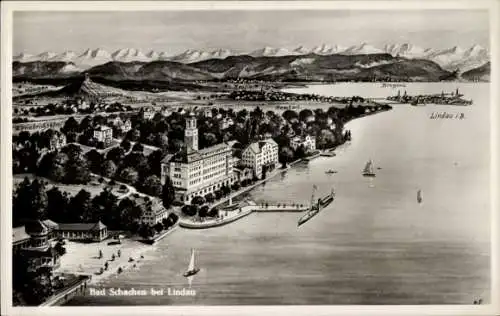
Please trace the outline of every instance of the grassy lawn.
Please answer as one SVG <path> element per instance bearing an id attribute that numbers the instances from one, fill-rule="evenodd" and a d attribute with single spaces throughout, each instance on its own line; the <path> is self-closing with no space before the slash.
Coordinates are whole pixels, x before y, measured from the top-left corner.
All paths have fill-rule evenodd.
<path id="1" fill-rule="evenodd" d="M 41 177 L 37 177 L 32 174 L 15 174 L 13 176 L 14 190 L 17 185 L 23 181 L 26 176 L 28 179 L 32 180 L 35 178 L 42 179 L 48 183 L 47 190 L 49 190 L 56 185 L 60 190 L 68 193 L 73 196 L 77 194 L 81 189 L 85 189 L 87 191 L 93 196 L 100 194 L 105 187 L 108 187 L 108 184 L 104 182 L 100 183 L 97 181 L 100 177 L 92 177 L 92 180 L 88 184 L 84 185 L 74 185 L 58 183 L 46 178 Z M 127 192 L 120 190 L 120 185 L 114 185 L 112 188 L 112 193 L 119 196 Z"/>

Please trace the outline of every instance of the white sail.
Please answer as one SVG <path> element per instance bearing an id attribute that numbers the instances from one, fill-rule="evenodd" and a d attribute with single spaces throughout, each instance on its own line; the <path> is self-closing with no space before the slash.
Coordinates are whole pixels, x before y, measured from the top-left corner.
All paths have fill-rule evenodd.
<path id="1" fill-rule="evenodd" d="M 188 271 L 190 271 L 194 270 L 194 258 L 195 260 L 194 253 L 194 249 L 192 249 L 190 261 L 188 268 Z"/>
<path id="2" fill-rule="evenodd" d="M 372 175 L 374 174 L 373 161 L 370 159 L 366 164 L 363 170 L 363 174 L 368 175 Z"/>

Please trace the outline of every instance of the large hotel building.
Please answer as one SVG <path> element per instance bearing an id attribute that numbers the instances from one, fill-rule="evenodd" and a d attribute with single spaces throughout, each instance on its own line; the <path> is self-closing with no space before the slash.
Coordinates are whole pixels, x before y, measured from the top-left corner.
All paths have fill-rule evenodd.
<path id="1" fill-rule="evenodd" d="M 186 128 L 184 134 L 184 146 L 182 150 L 172 155 L 168 155 L 162 160 L 161 167 L 161 180 L 163 185 L 167 176 L 172 180 L 175 190 L 176 200 L 183 202 L 190 202 L 192 198 L 198 195 L 203 196 L 220 188 L 224 185 L 228 186 L 232 185 L 236 177 L 233 171 L 233 160 L 231 147 L 225 143 L 198 150 L 198 130 L 196 124 L 196 118 L 191 115 L 186 120 Z"/>

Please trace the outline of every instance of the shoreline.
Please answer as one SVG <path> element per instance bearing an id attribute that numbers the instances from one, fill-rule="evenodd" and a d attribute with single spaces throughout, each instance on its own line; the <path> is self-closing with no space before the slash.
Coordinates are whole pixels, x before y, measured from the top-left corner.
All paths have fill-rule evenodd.
<path id="1" fill-rule="evenodd" d="M 119 257 L 115 256 L 115 261 L 93 258 L 94 262 L 86 268 L 95 270 L 85 272 L 81 271 L 71 271 L 71 267 L 60 268 L 55 272 L 64 273 L 72 273 L 78 275 L 86 275 L 91 277 L 87 285 L 99 285 L 113 277 L 125 272 L 131 268 L 135 268 L 139 269 L 142 263 L 142 258 L 149 251 L 155 250 L 152 246 L 163 239 L 172 232 L 176 230 L 179 226 L 184 229 L 203 229 L 224 226 L 236 221 L 249 215 L 254 212 L 261 212 L 265 213 L 278 212 L 302 212 L 308 209 L 306 205 L 303 209 L 296 207 L 279 209 L 275 206 L 270 206 L 270 208 L 262 209 L 262 207 L 253 203 L 254 204 L 243 207 L 241 213 L 225 220 L 216 221 L 212 221 L 208 223 L 191 223 L 179 218 L 177 224 L 167 231 L 148 242 L 140 241 L 128 238 L 124 239 L 122 244 L 118 245 L 113 253 L 119 249 L 123 254 Z M 214 207 L 225 203 L 232 199 L 250 191 L 279 175 L 287 171 L 297 164 L 303 161 L 303 159 L 298 159 L 288 163 L 286 167 L 276 168 L 269 176 L 254 183 L 212 204 L 210 207 Z M 384 109 L 376 112 L 364 114 L 350 120 L 345 124 L 355 119 L 372 115 L 391 110 L 392 109 Z M 108 262 L 109 266 L 102 274 L 97 274 L 98 270 L 105 262 Z M 333 152 L 340 146 L 344 145 L 346 142 L 339 144 L 323 150 L 324 151 Z M 102 242 L 97 244 L 89 244 L 97 252 Z M 101 260 L 101 266 L 96 265 L 95 260 Z M 127 259 L 132 258 L 135 260 L 130 263 Z M 311 159 L 321 156 L 319 153 Z M 118 273 L 118 268 L 122 268 L 122 272 Z M 243 208 L 247 208 L 244 212 Z M 108 239 L 103 242 L 108 242 Z M 81 253 L 86 253 L 80 250 Z"/>

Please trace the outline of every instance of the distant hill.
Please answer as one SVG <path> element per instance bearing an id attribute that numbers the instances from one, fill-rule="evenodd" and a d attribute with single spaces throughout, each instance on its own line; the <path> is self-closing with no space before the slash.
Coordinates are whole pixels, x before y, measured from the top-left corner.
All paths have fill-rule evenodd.
<path id="1" fill-rule="evenodd" d="M 467 80 L 474 81 L 490 81 L 490 79 L 491 67 L 490 62 L 488 62 L 481 66 L 462 73 L 462 78 Z"/>
<path id="2" fill-rule="evenodd" d="M 395 57 L 387 53 L 354 55 L 318 55 L 314 53 L 303 55 L 267 56 L 254 57 L 247 55 L 230 56 L 223 59 L 215 58 L 188 64 L 161 60 L 150 62 L 123 62 L 113 61 L 93 67 L 85 71 L 79 70 L 70 62 L 44 62 L 14 63 L 14 78 L 19 77 L 36 79 L 41 78 L 58 78 L 70 76 L 81 76 L 84 72 L 97 81 L 111 81 L 115 82 L 128 81 L 182 82 L 220 80 L 244 78 L 248 79 L 286 81 L 392 81 L 438 81 L 451 74 L 432 61 L 421 59 L 409 59 L 401 57 Z"/>
<path id="3" fill-rule="evenodd" d="M 74 63 L 70 62 L 58 61 L 45 61 L 21 62 L 15 61 L 12 66 L 13 78 L 37 78 L 70 77 L 79 74 L 82 70 L 76 67 Z"/>
<path id="4" fill-rule="evenodd" d="M 93 81 L 89 78 L 80 78 L 79 80 L 75 80 L 62 88 L 57 90 L 48 91 L 35 94 L 24 95 L 14 98 L 14 100 L 19 99 L 23 99 L 35 97 L 68 97 L 72 98 L 77 97 L 87 100 L 92 100 L 103 96 L 116 95 L 122 95 L 125 93 L 119 89 L 97 83 Z"/>

